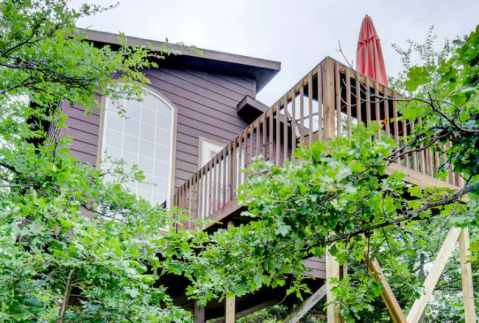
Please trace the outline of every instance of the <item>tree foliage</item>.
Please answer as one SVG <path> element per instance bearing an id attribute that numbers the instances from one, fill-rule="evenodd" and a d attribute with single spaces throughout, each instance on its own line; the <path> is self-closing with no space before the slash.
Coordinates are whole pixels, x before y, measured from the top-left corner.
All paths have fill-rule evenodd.
<path id="1" fill-rule="evenodd" d="M 65 116 L 56 107 L 58 102 L 66 101 L 92 109 L 99 106 L 98 96 L 135 99 L 141 98 L 141 85 L 149 82 L 141 71 L 155 66 L 161 56 L 170 53 L 167 46 L 160 48 L 131 47 L 122 36 L 120 49 L 98 48 L 84 41 L 85 35 L 74 27 L 76 19 L 85 15 L 100 13 L 108 8 L 85 6 L 75 12 L 62 0 L 1 1 L 0 78 L 0 133 L 2 145 L 0 149 L 0 231 L 0 319 L 9 322 L 177 322 L 190 320 L 190 315 L 173 304 L 164 287 L 157 283 L 161 275 L 168 273 L 183 275 L 192 281 L 186 293 L 201 304 L 233 294 L 239 296 L 256 291 L 263 286 L 284 286 L 293 278 L 287 292 L 301 296 L 308 291 L 303 259 L 312 256 L 323 257 L 327 248 L 341 263 L 348 262 L 357 266 L 345 280 L 335 279 L 334 293 L 348 322 L 365 319 L 375 309 L 381 288 L 361 264 L 368 258 L 378 257 L 400 299 L 408 300 L 422 292 L 415 270 L 420 260 L 413 254 L 430 243 L 432 237 L 441 238 L 443 228 L 454 225 L 477 228 L 477 193 L 479 185 L 478 115 L 479 29 L 455 44 L 455 51 L 437 60 L 409 68 L 405 85 L 412 97 L 398 98 L 398 105 L 405 121 L 416 121 L 406 145 L 389 138 L 375 139 L 380 124 L 358 125 L 351 137 L 299 147 L 294 162 L 287 162 L 283 168 L 257 158 L 248 171 L 254 174 L 239 189 L 239 200 L 248 207 L 250 223 L 212 233 L 173 229 L 186 218 L 180 210 L 168 211 L 133 195 L 122 184 L 132 180 L 144 182 L 143 173 L 136 166 L 125 172 L 123 161 L 111 161 L 112 168 L 99 170 L 77 162 L 68 147 L 71 137 L 48 137 L 44 125 L 46 121 L 57 129 L 65 128 Z M 404 174 L 385 175 L 386 166 L 412 151 L 434 145 L 444 145 L 447 158 L 438 177 L 444 179 L 451 165 L 464 176 L 464 188 L 456 191 L 444 188 L 418 188 L 404 182 Z M 421 232 L 437 219 L 441 219 L 443 227 L 421 240 Z M 424 257 L 425 263 L 434 257 L 434 249 Z M 458 203 L 467 193 L 470 198 L 468 204 Z M 472 250 L 476 252 L 479 244 L 474 236 Z M 113 181 L 103 181 L 108 175 Z M 470 260 L 477 261 L 477 253 Z"/>
<path id="2" fill-rule="evenodd" d="M 177 270 L 170 260 L 176 252 L 188 251 L 188 245 L 174 244 L 177 238 L 174 230 L 168 232 L 182 217 L 157 206 L 152 206 L 128 191 L 122 184 L 128 181 L 144 181 L 144 175 L 136 166 L 125 172 L 123 161 L 112 161 L 113 166 L 101 171 L 78 162 L 69 149 L 70 137 L 48 136 L 44 124 L 58 130 L 65 128 L 65 117 L 57 107 L 58 101 L 86 107 L 87 112 L 99 106 L 99 96 L 136 99 L 141 97 L 141 85 L 148 82 L 141 70 L 157 66 L 158 59 L 172 52 L 167 44 L 159 48 L 130 47 L 120 35 L 120 49 L 113 50 L 109 47 L 98 48 L 85 41 L 85 33 L 75 28 L 75 21 L 82 16 L 100 13 L 110 8 L 85 5 L 77 10 L 69 8 L 66 0 L 6 0 L 0 2 L 0 108 L 1 114 L 0 183 L 0 320 L 6 322 L 166 322 L 189 320 L 189 314 L 173 305 L 163 286 L 154 285 L 163 271 Z M 114 221 L 109 218 L 119 215 L 123 221 Z M 161 249 L 163 262 L 158 256 Z M 103 181 L 108 176 L 113 180 Z"/>

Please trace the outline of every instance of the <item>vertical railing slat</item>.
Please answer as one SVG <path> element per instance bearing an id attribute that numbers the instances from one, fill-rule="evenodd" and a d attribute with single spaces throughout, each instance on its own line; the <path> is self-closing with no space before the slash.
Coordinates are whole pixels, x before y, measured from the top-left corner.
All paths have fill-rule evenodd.
<path id="1" fill-rule="evenodd" d="M 294 87 L 291 92 L 292 96 L 292 153 L 293 155 L 296 151 L 296 144 L 297 146 L 296 139 L 296 95 Z M 292 157 L 293 162 L 294 161 L 294 157 Z"/>
<path id="2" fill-rule="evenodd" d="M 317 69 L 317 92 L 318 98 L 317 96 L 318 108 L 318 140 L 323 140 L 323 110 L 322 89 L 322 65 L 320 64 Z"/>
<path id="3" fill-rule="evenodd" d="M 371 123 L 371 115 L 370 96 L 370 91 L 369 82 L 369 78 L 366 77 L 365 80 L 365 87 L 366 105 L 366 123 L 368 127 Z"/>
<path id="4" fill-rule="evenodd" d="M 351 82 L 350 69 L 346 67 L 346 71 L 345 75 L 346 79 L 346 97 L 347 127 L 347 135 L 350 139 L 352 128 L 351 130 L 352 125 L 351 104 Z"/>
<path id="5" fill-rule="evenodd" d="M 385 119 L 386 121 L 385 125 L 386 133 L 387 137 L 390 137 L 391 133 L 390 128 L 389 106 L 389 95 L 387 94 L 387 90 L 388 89 L 384 88 L 384 94 L 383 92 L 384 100 Z"/>
<path id="6" fill-rule="evenodd" d="M 361 87 L 362 83 L 361 83 L 359 74 L 355 74 L 356 78 L 356 87 L 355 91 L 356 101 L 356 109 L 358 124 L 362 122 L 363 121 L 362 119 L 361 112 L 362 114 L 361 107 L 361 101 L 362 103 L 361 94 Z"/>
<path id="7" fill-rule="evenodd" d="M 313 89 L 312 85 L 313 75 L 311 71 L 308 75 L 308 97 L 309 117 L 309 126 L 308 124 L 309 130 L 308 137 L 309 144 L 313 143 L 314 142 L 313 135 Z"/>
<path id="8" fill-rule="evenodd" d="M 280 105 L 281 107 L 280 102 L 279 100 L 278 103 L 276 105 L 276 136 L 275 134 L 276 140 L 276 164 L 279 165 L 280 165 L 280 158 L 281 156 L 280 151 L 281 145 L 280 138 L 281 140 L 280 133 Z"/>
<path id="9" fill-rule="evenodd" d="M 392 106 L 393 110 L 394 126 L 394 137 L 397 144 L 399 145 L 399 126 L 398 115 L 396 105 L 396 99 L 395 101 L 396 95 L 397 94 L 393 93 L 393 97 Z M 399 165 L 400 163 L 400 158 L 399 157 L 396 161 Z"/>
<path id="10" fill-rule="evenodd" d="M 380 107 L 379 98 L 379 86 L 377 82 L 375 82 L 375 108 L 376 122 L 381 123 Z M 380 141 L 381 137 L 381 128 L 377 133 L 377 137 Z"/>
<path id="11" fill-rule="evenodd" d="M 303 144 L 304 144 L 304 100 L 304 86 L 302 80 L 300 83 L 300 130 L 300 143 Z"/>
<path id="12" fill-rule="evenodd" d="M 283 135 L 283 148 L 284 152 L 283 163 L 286 159 L 290 159 L 288 157 L 288 143 L 289 139 L 288 132 L 288 123 L 289 119 L 288 108 L 288 98 L 286 93 L 285 95 L 283 101 L 284 106 L 283 110 L 284 116 Z"/>
<path id="13" fill-rule="evenodd" d="M 254 156 L 256 157 L 260 155 L 260 122 L 260 118 L 258 118 L 256 122 L 256 133 L 255 137 L 256 141 L 256 149 L 255 154 Z"/>
<path id="14" fill-rule="evenodd" d="M 335 92 L 336 104 L 335 102 L 336 110 L 336 124 L 337 136 L 341 138 L 342 128 L 342 124 L 341 103 L 341 98 L 340 77 L 339 64 L 337 61 L 335 64 Z"/>
<path id="15" fill-rule="evenodd" d="M 418 158 L 418 153 L 416 152 L 412 152 L 413 164 L 413 168 L 415 171 L 419 171 Z M 415 131 L 415 124 L 412 120 L 410 123 L 411 125 L 411 135 L 414 135 Z"/>
<path id="16" fill-rule="evenodd" d="M 407 143 L 407 124 L 405 120 L 402 121 L 403 129 L 403 142 L 405 146 Z M 409 156 L 407 153 L 408 149 L 406 148 L 404 149 L 405 155 L 404 153 L 405 164 L 404 166 L 408 168 L 410 167 L 410 161 Z"/>
<path id="17" fill-rule="evenodd" d="M 274 161 L 273 152 L 273 112 L 274 112 L 272 108 L 269 111 L 269 157 L 270 161 Z"/>

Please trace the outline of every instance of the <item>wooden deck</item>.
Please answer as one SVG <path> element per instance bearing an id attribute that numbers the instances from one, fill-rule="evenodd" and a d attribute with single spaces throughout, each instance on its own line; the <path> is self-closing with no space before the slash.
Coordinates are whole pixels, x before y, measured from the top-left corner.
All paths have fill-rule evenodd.
<path id="1" fill-rule="evenodd" d="M 175 205 L 185 210 L 192 220 L 209 218 L 217 222 L 203 229 L 212 231 L 231 223 L 235 225 L 252 220 L 241 216 L 244 206 L 238 204 L 236 190 L 250 174 L 241 171 L 250 165 L 253 157 L 262 155 L 264 159 L 273 161 L 278 165 L 282 165 L 286 159 L 291 160 L 298 144 L 306 144 L 320 140 L 327 141 L 339 136 L 350 136 L 353 125 L 361 122 L 366 125 L 373 121 L 384 121 L 385 127 L 376 135 L 392 137 L 398 142 L 405 142 L 415 124 L 396 121 L 399 116 L 394 98 L 401 96 L 392 90 L 332 59 L 327 57 L 313 69 L 271 107 L 245 129 L 217 155 L 213 158 L 178 189 L 175 195 Z M 462 186 L 461 177 L 451 169 L 445 181 L 436 178 L 439 166 L 446 160 L 441 146 L 435 146 L 421 152 L 412 152 L 399 159 L 385 170 L 387 175 L 399 170 L 407 175 L 404 181 L 423 187 L 439 186 L 457 189 Z M 245 296 L 236 300 L 236 313 L 267 304 L 271 305 L 284 297 L 284 292 L 264 290 L 257 293 Z M 312 290 L 318 289 L 326 279 L 325 259 L 310 258 L 305 260 L 306 266 L 317 280 L 311 280 Z M 224 315 L 224 302 L 207 304 L 205 315 L 208 319 Z M 185 300 L 184 307 L 193 311 L 193 304 Z M 191 221 L 184 224 L 183 228 L 193 228 Z"/>
<path id="2" fill-rule="evenodd" d="M 337 136 L 351 136 L 351 127 L 359 122 L 367 124 L 373 121 L 387 120 L 386 124 L 377 136 L 391 136 L 398 142 L 405 142 L 414 124 L 409 125 L 404 121 L 400 122 L 396 120 L 399 115 L 393 98 L 401 95 L 390 89 L 328 57 L 320 63 L 269 109 L 242 131 L 237 137 L 178 189 L 175 195 L 175 204 L 188 212 L 191 219 L 201 219 L 210 218 L 219 222 L 227 220 L 244 221 L 241 217 L 241 208 L 236 201 L 236 190 L 249 174 L 241 171 L 250 165 L 253 157 L 261 155 L 279 165 L 283 164 L 285 159 L 291 159 L 298 143 L 306 144 L 318 140 L 329 140 Z M 436 146 L 421 152 L 412 152 L 389 167 L 389 171 L 399 170 L 407 174 L 406 181 L 421 186 L 446 186 L 452 188 L 461 187 L 460 177 L 451 170 L 445 182 L 435 178 L 439 166 L 446 158 L 442 151 L 442 147 Z M 188 222 L 185 227 L 191 227 Z"/>

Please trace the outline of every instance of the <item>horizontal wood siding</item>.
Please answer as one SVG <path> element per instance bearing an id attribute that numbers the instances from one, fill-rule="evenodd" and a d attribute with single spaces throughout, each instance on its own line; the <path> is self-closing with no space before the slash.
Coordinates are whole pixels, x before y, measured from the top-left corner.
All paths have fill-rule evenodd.
<path id="1" fill-rule="evenodd" d="M 199 138 L 201 137 L 226 144 L 230 142 L 250 124 L 237 115 L 237 105 L 246 95 L 255 96 L 255 80 L 242 77 L 185 69 L 178 69 L 161 67 L 158 69 L 146 71 L 146 75 L 151 82 L 149 86 L 161 93 L 173 103 L 178 110 L 177 127 L 175 189 L 191 178 L 198 169 L 199 151 Z"/>
<path id="2" fill-rule="evenodd" d="M 63 102 L 63 112 L 67 117 L 66 122 L 67 128 L 61 131 L 61 135 L 68 135 L 73 137 L 71 147 L 72 154 L 76 156 L 79 161 L 91 164 L 92 166 L 96 167 L 97 161 L 98 138 L 99 138 L 100 111 L 97 107 L 93 114 L 84 115 L 85 109 L 80 106 L 72 106 L 67 102 Z"/>
<path id="3" fill-rule="evenodd" d="M 326 279 L 326 267 L 325 258 L 320 259 L 316 257 L 312 257 L 305 260 L 305 265 L 308 270 L 310 270 L 310 274 L 315 278 L 324 279 Z"/>

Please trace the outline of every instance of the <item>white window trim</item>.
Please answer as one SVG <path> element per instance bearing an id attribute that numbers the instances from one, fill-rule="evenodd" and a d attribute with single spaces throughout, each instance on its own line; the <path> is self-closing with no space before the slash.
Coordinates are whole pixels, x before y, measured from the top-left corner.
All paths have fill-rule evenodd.
<path id="1" fill-rule="evenodd" d="M 167 196 L 166 201 L 167 209 L 172 210 L 173 206 L 174 183 L 175 177 L 175 166 L 176 144 L 176 132 L 177 114 L 177 110 L 176 106 L 167 99 L 160 93 L 152 89 L 143 86 L 143 91 L 154 96 L 161 101 L 171 108 L 171 122 L 170 126 L 171 132 L 171 147 L 169 155 L 170 169 L 168 172 L 168 184 Z M 101 102 L 104 109 L 101 112 L 101 127 L 100 131 L 101 139 L 101 144 L 98 156 L 102 156 L 102 160 L 105 156 L 105 152 L 106 144 L 106 138 L 105 133 L 107 130 L 106 126 L 108 121 L 108 100 L 104 97 Z M 97 163 L 99 168 L 101 166 Z"/>

